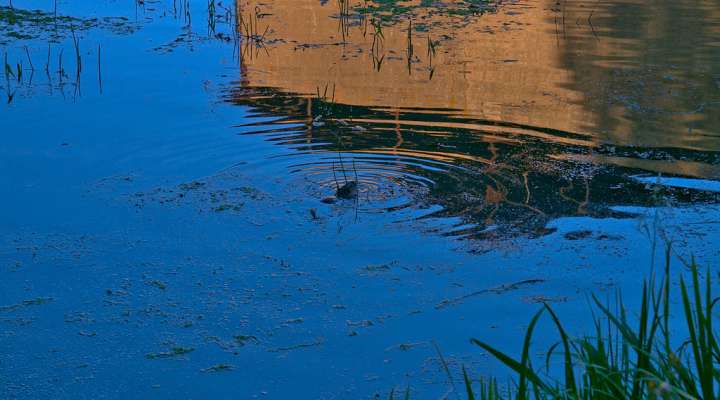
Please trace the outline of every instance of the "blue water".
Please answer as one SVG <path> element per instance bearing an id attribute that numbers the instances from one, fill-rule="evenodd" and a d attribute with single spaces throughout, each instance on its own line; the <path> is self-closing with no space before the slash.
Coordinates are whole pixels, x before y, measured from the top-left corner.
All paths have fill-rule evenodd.
<path id="1" fill-rule="evenodd" d="M 500 211 L 491 224 L 484 213 L 465 212 L 461 190 L 479 197 L 487 193 L 474 164 L 420 157 L 384 157 L 376 152 L 385 137 L 358 134 L 350 148 L 334 149 L 332 124 L 319 129 L 314 143 L 302 142 L 307 125 L 292 107 L 267 106 L 255 88 L 243 87 L 235 42 L 208 38 L 204 3 L 190 4 L 195 38 L 168 51 L 153 50 L 173 40 L 187 28 L 183 15 L 174 16 L 172 2 L 59 2 L 61 14 L 81 17 L 124 16 L 140 29 L 127 35 L 96 28 L 78 32 L 83 65 L 79 89 L 76 85 L 73 42 L 67 34 L 51 46 L 50 83 L 43 70 L 48 44 L 47 37 L 11 41 L 1 47 L 12 64 L 23 62 L 24 80 L 8 78 L 1 87 L 14 98 L 0 107 L 0 168 L 2 172 L 0 228 L 0 399 L 52 398 L 308 398 L 337 399 L 386 397 L 390 390 L 410 387 L 416 398 L 437 398 L 453 388 L 438 356 L 438 348 L 456 374 L 464 364 L 474 375 L 512 376 L 467 339 L 477 336 L 511 353 L 519 349 L 527 322 L 544 301 L 552 302 L 574 333 L 587 329 L 586 295 L 611 296 L 624 289 L 629 304 L 637 303 L 637 288 L 651 267 L 653 247 L 658 258 L 662 252 L 660 233 L 674 239 L 677 271 L 692 254 L 703 264 L 717 261 L 720 211 L 711 188 L 642 178 L 642 185 L 632 180 L 639 168 L 614 166 L 594 180 L 601 188 L 626 184 L 627 191 L 594 199 L 588 213 L 540 193 L 532 208 L 550 204 L 543 220 L 527 216 L 527 207 Z M 334 192 L 331 174 L 359 174 L 359 199 L 326 204 L 319 201 Z M 540 350 L 558 338 L 545 320 L 536 339 Z M 662 184 L 694 190 L 669 192 L 663 201 L 654 202 Z M 52 10 L 53 5 L 14 0 L 13 7 Z M 61 86 L 57 73 L 60 48 L 68 75 Z M 559 178 L 542 174 L 537 181 L 552 187 Z M 28 71 L 24 45 L 34 61 L 35 73 Z M 459 133 L 453 144 L 466 147 L 467 137 Z M 273 88 L 290 102 L 303 100 Z M 230 101 L 232 90 L 250 93 Z M 356 107 L 354 113 L 373 113 L 373 108 Z M 218 32 L 232 32 L 232 27 L 218 23 Z M 511 186 L 507 197 L 521 196 Z"/>

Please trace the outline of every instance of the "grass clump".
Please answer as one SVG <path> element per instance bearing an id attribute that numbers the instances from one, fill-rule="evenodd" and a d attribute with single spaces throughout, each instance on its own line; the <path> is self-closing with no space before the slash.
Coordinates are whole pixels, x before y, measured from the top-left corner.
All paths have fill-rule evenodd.
<path id="1" fill-rule="evenodd" d="M 464 372 L 465 390 L 468 399 L 701 399 L 707 400 L 720 398 L 720 349 L 713 327 L 712 314 L 718 299 L 712 296 L 710 270 L 702 277 L 694 260 L 690 267 L 690 282 L 680 279 L 680 298 L 682 306 L 677 315 L 681 315 L 688 337 L 680 342 L 674 337 L 669 322 L 671 310 L 670 298 L 671 286 L 669 268 L 670 260 L 668 247 L 664 275 L 658 284 L 654 275 L 643 283 L 641 306 L 636 318 L 630 319 L 620 297 L 614 311 L 593 296 L 591 304 L 595 331 L 593 335 L 575 338 L 569 336 L 556 313 L 547 304 L 534 315 L 527 330 L 520 359 L 513 358 L 487 343 L 477 339 L 471 339 L 472 343 L 482 348 L 518 374 L 517 384 L 510 390 L 501 390 L 495 380 L 483 381 L 474 387 L 469 377 Z M 558 331 L 561 340 L 548 350 L 544 369 L 533 365 L 529 356 L 533 331 L 542 314 L 549 315 Z M 554 379 L 549 376 L 550 364 L 555 357 L 561 357 L 562 379 Z"/>
<path id="2" fill-rule="evenodd" d="M 663 277 L 658 280 L 654 272 L 643 282 L 639 312 L 630 317 L 619 294 L 614 310 L 593 295 L 590 306 L 593 317 L 594 333 L 590 335 L 574 338 L 569 335 L 554 310 L 546 303 L 532 318 L 526 332 L 520 358 L 514 358 L 482 340 L 471 339 L 472 344 L 479 346 L 517 374 L 517 380 L 510 385 L 499 385 L 496 379 L 472 380 L 463 367 L 463 387 L 458 389 L 469 400 L 520 400 L 531 399 L 604 400 L 696 399 L 708 400 L 720 398 L 720 347 L 713 325 L 713 312 L 720 299 L 712 294 L 710 269 L 702 275 L 694 260 L 689 266 L 690 282 L 680 277 L 679 288 L 679 308 L 675 310 L 671 308 L 670 246 L 667 246 Z M 532 365 L 530 346 L 537 323 L 544 314 L 549 315 L 559 335 L 559 340 L 546 351 L 544 366 Z M 549 366 L 558 358 L 561 370 L 559 374 Z M 670 326 L 671 312 L 678 319 Z M 676 337 L 678 331 L 684 332 L 681 337 L 686 336 L 681 341 Z M 396 397 L 393 390 L 390 398 Z"/>

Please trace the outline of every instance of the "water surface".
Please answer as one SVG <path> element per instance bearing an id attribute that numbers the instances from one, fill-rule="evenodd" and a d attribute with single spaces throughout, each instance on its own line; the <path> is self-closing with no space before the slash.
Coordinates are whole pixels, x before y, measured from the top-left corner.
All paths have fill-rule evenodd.
<path id="1" fill-rule="evenodd" d="M 526 323 L 543 301 L 551 302 L 576 335 L 587 331 L 586 295 L 608 296 L 623 289 L 630 307 L 653 261 L 660 258 L 665 239 L 674 241 L 673 270 L 680 272 L 693 254 L 705 266 L 718 260 L 719 199 L 720 15 L 712 2 L 570 1 L 480 2 L 274 0 L 226 2 L 146 1 L 57 2 L 12 1 L 16 11 L 0 8 L 0 54 L 7 64 L 2 81 L 0 164 L 4 179 L 0 191 L 0 394 L 1 398 L 386 398 L 391 389 L 411 388 L 415 398 L 439 398 L 452 389 L 435 344 L 456 374 L 465 365 L 474 377 L 506 374 L 467 339 L 480 337 L 513 354 L 520 346 Z M 332 200 L 340 186 L 357 180 L 358 196 Z M 557 340 L 550 325 L 539 325 L 538 348 Z"/>

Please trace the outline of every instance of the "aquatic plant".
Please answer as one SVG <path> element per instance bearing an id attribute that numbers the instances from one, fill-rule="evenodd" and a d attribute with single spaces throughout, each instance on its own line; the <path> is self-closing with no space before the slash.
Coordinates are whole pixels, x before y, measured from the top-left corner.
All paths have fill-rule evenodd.
<path id="1" fill-rule="evenodd" d="M 15 7 L 0 6 L 0 44 L 5 44 L 20 40 L 45 39 L 54 42 L 58 42 L 65 38 L 70 36 L 71 31 L 83 31 L 95 28 L 104 29 L 117 34 L 130 34 L 139 29 L 139 25 L 130 21 L 127 17 L 86 18 L 58 15 L 57 10 L 50 12 L 39 10 L 28 10 Z"/>
<path id="2" fill-rule="evenodd" d="M 400 22 L 404 17 L 421 9 L 433 14 L 451 16 L 463 16 L 480 15 L 490 12 L 494 12 L 499 7 L 501 2 L 493 0 L 459 0 L 447 2 L 443 2 L 432 0 L 421 0 L 419 4 L 415 5 L 408 4 L 409 2 L 398 0 L 374 0 L 370 1 L 366 1 L 362 4 L 354 7 L 355 12 L 364 15 L 373 15 L 389 23 Z M 349 13 L 349 9 L 346 9 L 345 13 Z"/>
<path id="3" fill-rule="evenodd" d="M 671 311 L 670 250 L 669 245 L 666 249 L 666 259 L 664 275 L 658 288 L 654 274 L 643 283 L 641 304 L 637 320 L 630 319 L 621 297 L 617 298 L 617 310 L 613 310 L 593 295 L 591 305 L 593 314 L 594 334 L 576 338 L 570 337 L 554 310 L 547 304 L 534 315 L 527 329 L 520 359 L 514 358 L 481 340 L 471 339 L 472 343 L 480 347 L 518 374 L 517 385 L 503 391 L 495 379 L 482 380 L 475 386 L 463 368 L 464 391 L 468 399 L 636 399 L 714 399 L 720 397 L 720 347 L 713 327 L 712 312 L 718 300 L 712 293 L 710 270 L 702 277 L 694 260 L 690 266 L 691 283 L 687 284 L 684 278 L 680 278 L 681 315 L 689 337 L 679 342 L 672 334 L 669 320 Z M 534 329 L 541 316 L 548 313 L 559 333 L 560 340 L 547 351 L 544 370 L 533 365 L 529 355 Z M 562 358 L 563 379 L 555 380 L 549 373 L 551 360 L 557 355 Z"/>
<path id="4" fill-rule="evenodd" d="M 681 322 L 687 330 L 688 337 L 679 342 L 674 336 L 670 324 L 671 302 L 670 259 L 671 249 L 669 245 L 665 249 L 666 260 L 664 274 L 658 287 L 654 272 L 643 284 L 640 309 L 636 319 L 631 319 L 620 294 L 617 299 L 615 310 L 594 296 L 590 305 L 595 333 L 576 338 L 570 336 L 555 311 L 546 303 L 532 318 L 525 334 L 520 359 L 514 358 L 486 342 L 473 338 L 471 343 L 480 347 L 517 374 L 517 381 L 507 386 L 500 385 L 496 378 L 483 378 L 473 381 L 462 366 L 463 389 L 457 390 L 446 362 L 436 347 L 443 369 L 448 375 L 454 392 L 462 392 L 468 400 L 561 399 L 575 400 L 606 399 L 720 399 L 720 347 L 713 325 L 713 310 L 720 298 L 712 294 L 710 269 L 702 276 L 694 259 L 689 265 L 691 280 L 689 285 L 682 276 L 680 282 Z M 549 315 L 561 338 L 546 351 L 544 368 L 539 368 L 531 363 L 530 348 L 536 324 L 545 313 Z M 562 379 L 556 379 L 550 371 L 551 361 L 556 357 L 561 357 Z M 395 398 L 395 389 L 390 392 L 389 399 Z M 409 399 L 410 393 L 409 387 L 404 394 Z"/>

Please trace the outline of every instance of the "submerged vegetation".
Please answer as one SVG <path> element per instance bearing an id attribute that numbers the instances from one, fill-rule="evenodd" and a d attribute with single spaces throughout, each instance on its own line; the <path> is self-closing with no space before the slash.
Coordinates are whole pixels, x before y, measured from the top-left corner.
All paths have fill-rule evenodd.
<path id="1" fill-rule="evenodd" d="M 694 260 L 690 266 L 691 281 L 687 283 L 681 276 L 679 285 L 681 310 L 674 310 L 670 272 L 670 246 L 667 246 L 664 274 L 658 283 L 654 273 L 643 284 L 639 314 L 628 313 L 620 295 L 617 299 L 615 309 L 593 296 L 591 302 L 595 333 L 577 338 L 572 338 L 555 312 L 547 303 L 534 315 L 527 329 L 520 358 L 514 358 L 484 341 L 471 338 L 471 343 L 480 347 L 519 375 L 512 387 L 505 387 L 493 379 L 473 382 L 466 370 L 462 370 L 465 394 L 469 400 L 526 399 L 715 399 L 720 396 L 720 346 L 713 325 L 713 311 L 720 297 L 715 297 L 711 288 L 711 270 L 701 274 Z M 561 340 L 546 351 L 544 366 L 532 365 L 531 344 L 535 327 L 543 314 L 549 314 Z M 552 362 L 559 357 L 562 380 L 553 379 L 553 373 L 558 366 Z M 688 335 L 679 341 L 676 330 L 683 325 Z M 679 316 L 681 321 L 671 323 L 671 314 Z"/>
<path id="2" fill-rule="evenodd" d="M 115 33 L 132 33 L 140 27 L 125 17 L 81 18 L 63 15 L 59 15 L 56 9 L 53 13 L 40 10 L 30 10 L 6 6 L 0 6 L 0 44 L 6 44 L 14 40 L 45 39 L 51 41 L 57 41 L 71 35 L 72 31 L 80 31 L 95 28 L 107 29 Z"/>
<path id="3" fill-rule="evenodd" d="M 408 14 L 413 12 L 419 8 L 431 14 L 436 14 L 454 16 L 460 16 L 481 15 L 486 13 L 495 11 L 500 3 L 492 0 L 465 0 L 446 2 L 431 0 L 422 0 L 419 5 L 409 5 L 406 1 L 394 0 L 374 0 L 372 1 L 366 1 L 355 7 L 355 11 L 364 14 L 372 14 L 381 18 L 386 21 L 391 21 L 395 20 L 400 16 Z M 343 5 L 345 2 L 339 0 L 339 4 Z"/>

